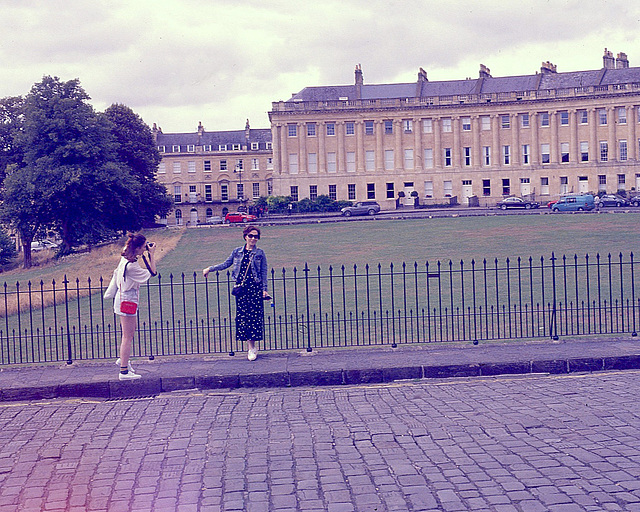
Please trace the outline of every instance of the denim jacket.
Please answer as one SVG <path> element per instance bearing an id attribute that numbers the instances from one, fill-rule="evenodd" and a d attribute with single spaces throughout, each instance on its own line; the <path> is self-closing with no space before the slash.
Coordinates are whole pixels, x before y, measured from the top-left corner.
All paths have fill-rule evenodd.
<path id="1" fill-rule="evenodd" d="M 268 285 L 267 275 L 268 277 L 267 262 L 266 255 L 262 249 L 256 247 L 253 251 L 254 255 L 251 264 L 251 275 L 257 283 L 262 283 L 262 287 L 266 292 Z M 233 265 L 231 276 L 236 283 L 239 277 L 239 271 L 243 255 L 244 245 L 234 249 L 229 257 L 223 263 L 209 267 L 209 271 L 218 271 L 226 269 Z"/>

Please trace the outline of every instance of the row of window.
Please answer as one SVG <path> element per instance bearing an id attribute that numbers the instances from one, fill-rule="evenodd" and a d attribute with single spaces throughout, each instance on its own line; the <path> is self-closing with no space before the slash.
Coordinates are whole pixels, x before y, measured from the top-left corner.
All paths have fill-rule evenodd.
<path id="1" fill-rule="evenodd" d="M 178 204 L 183 202 L 196 203 L 202 199 L 197 191 L 197 185 L 188 185 L 188 192 L 183 199 L 182 185 L 173 184 L 173 189 L 174 203 Z M 252 183 L 236 183 L 236 199 L 245 199 L 245 185 L 251 186 L 252 199 L 258 199 L 261 195 L 261 186 L 257 181 Z M 224 202 L 230 200 L 229 191 L 229 184 L 223 183 L 219 185 L 220 189 L 220 200 Z M 212 184 L 204 184 L 204 202 L 213 202 Z M 271 180 L 267 180 L 266 185 L 266 195 L 272 195 L 272 184 Z"/>
<path id="2" fill-rule="evenodd" d="M 608 141 L 599 141 L 599 162 L 607 162 L 614 156 L 610 154 Z M 337 173 L 337 152 L 326 152 L 326 170 L 330 173 Z M 551 164 L 551 145 L 543 142 L 540 146 L 540 164 Z M 395 151 L 387 148 L 384 152 L 384 170 L 395 170 Z M 311 173 L 318 173 L 318 153 L 307 153 L 307 171 Z M 403 169 L 413 169 L 415 166 L 413 149 L 405 149 L 403 155 Z M 424 153 L 423 169 L 435 168 L 433 148 L 425 148 Z M 481 166 L 492 166 L 492 146 L 482 146 Z M 531 148 L 530 144 L 522 144 L 521 149 L 521 164 L 526 165 L 532 164 Z M 366 150 L 365 155 L 365 171 L 375 171 L 375 150 Z M 512 158 L 512 150 L 510 145 L 502 145 L 501 150 L 501 165 L 510 165 Z M 298 153 L 289 153 L 288 168 L 289 174 L 297 174 L 299 165 Z M 626 140 L 619 140 L 617 161 L 623 162 L 628 160 L 628 148 Z M 590 162 L 589 143 L 585 141 L 580 141 L 579 162 Z M 570 144 L 563 141 L 560 145 L 560 163 L 570 163 Z M 356 152 L 346 152 L 346 163 L 345 167 L 347 172 L 356 172 Z M 462 147 L 462 166 L 473 166 L 472 147 Z M 453 166 L 453 148 L 443 148 L 442 159 L 442 166 L 447 167 Z M 640 154 L 640 139 L 638 145 L 638 154 Z"/>
<path id="3" fill-rule="evenodd" d="M 237 159 L 233 168 L 234 172 L 246 170 L 244 168 L 244 159 Z M 260 159 L 254 157 L 251 161 L 251 165 L 250 170 L 256 171 L 260 170 Z M 226 171 L 230 170 L 229 166 L 230 162 L 226 160 L 219 160 L 219 171 Z M 173 161 L 173 173 L 182 173 L 182 161 Z M 187 169 L 189 173 L 196 173 L 196 161 L 187 161 Z M 212 172 L 212 162 L 209 160 L 203 160 L 203 168 L 204 172 Z M 273 170 L 273 158 L 269 156 L 266 160 L 266 170 Z M 162 174 L 166 173 L 166 162 L 160 162 L 157 173 Z"/>
<path id="4" fill-rule="evenodd" d="M 527 113 L 520 113 L 516 115 L 506 114 L 499 115 L 499 126 L 503 129 L 510 129 L 514 118 L 518 118 L 521 128 L 529 128 L 531 124 L 531 115 Z M 614 110 L 616 117 L 616 123 L 621 124 L 627 124 L 627 107 L 618 107 Z M 439 118 L 442 133 L 450 133 L 453 129 L 453 119 L 449 117 Z M 540 127 L 550 127 L 552 114 L 548 112 L 537 112 Z M 607 109 L 601 108 L 596 111 L 598 125 L 608 125 L 609 114 Z M 570 111 L 557 111 L 560 126 L 568 126 L 570 122 Z M 588 110 L 576 110 L 577 122 L 584 125 L 589 124 Z M 434 119 L 421 119 L 423 133 L 432 133 L 434 129 Z M 491 116 L 484 115 L 479 117 L 481 130 L 486 131 L 491 129 Z M 380 123 L 385 134 L 394 134 L 394 120 L 385 120 Z M 470 116 L 464 116 L 460 118 L 462 131 L 472 131 L 472 121 Z M 306 137 L 315 137 L 318 133 L 318 127 L 316 123 L 306 123 Z M 401 120 L 403 133 L 413 133 L 414 123 L 412 119 Z M 326 122 L 324 128 L 326 136 L 336 136 L 336 122 Z M 349 121 L 344 123 L 344 132 L 346 136 L 355 135 L 355 122 Z M 375 131 L 375 123 L 372 119 L 364 122 L 365 135 L 373 135 Z M 298 124 L 287 124 L 287 132 L 289 137 L 297 137 L 299 129 Z M 637 122 L 640 123 L 640 108 L 635 107 L 637 112 Z"/>
<path id="5" fill-rule="evenodd" d="M 157 146 L 159 152 L 163 153 L 170 152 L 177 153 L 184 152 L 195 153 L 196 149 L 196 145 L 172 145 L 170 146 L 162 145 Z M 237 144 L 219 144 L 216 150 L 221 152 L 228 151 L 242 151 L 247 149 L 245 145 L 235 143 Z M 260 150 L 260 142 L 253 142 L 249 145 L 251 150 Z M 204 152 L 210 152 L 215 151 L 213 145 L 203 145 L 202 148 Z M 263 150 L 272 150 L 272 142 L 267 142 L 263 144 Z M 171 151 L 167 150 L 171 147 Z"/>
<path id="6" fill-rule="evenodd" d="M 499 179 L 500 194 L 507 196 L 512 194 L 512 180 L 508 178 Z M 519 178 L 520 188 L 518 192 L 521 196 L 531 194 L 531 179 L 527 177 Z M 550 187 L 549 177 L 540 177 L 539 195 L 550 195 Z M 386 182 L 385 187 L 385 199 L 392 199 L 396 198 L 396 186 L 394 182 Z M 487 197 L 492 196 L 492 179 L 482 179 L 482 196 Z M 453 180 L 442 180 L 443 197 L 451 197 L 453 193 Z M 424 198 L 434 198 L 434 182 L 430 180 L 424 182 Z M 569 176 L 559 176 L 560 194 L 569 193 Z M 376 200 L 376 189 L 374 183 L 366 183 L 366 199 Z M 617 174 L 616 190 L 626 190 L 626 174 Z M 579 187 L 582 192 L 586 192 L 590 190 L 587 176 L 578 176 Z M 347 184 L 347 200 L 356 200 L 356 183 Z M 607 191 L 607 175 L 598 175 L 598 191 Z M 330 199 L 337 200 L 337 185 L 331 183 L 328 187 L 328 195 Z M 290 187 L 290 194 L 293 201 L 299 201 L 299 188 L 296 184 Z M 318 197 L 318 185 L 309 185 L 309 199 L 314 200 Z M 473 180 L 461 180 L 462 186 L 471 196 Z M 414 182 L 403 182 L 403 191 L 414 191 Z M 640 172 L 636 176 L 636 181 L 640 183 Z"/>

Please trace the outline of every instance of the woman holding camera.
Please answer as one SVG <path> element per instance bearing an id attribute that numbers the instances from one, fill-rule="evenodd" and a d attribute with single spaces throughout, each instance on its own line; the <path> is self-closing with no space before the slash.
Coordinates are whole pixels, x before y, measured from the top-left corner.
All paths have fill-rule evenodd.
<path id="1" fill-rule="evenodd" d="M 152 243 L 147 243 L 146 238 L 141 234 L 129 234 L 118 266 L 115 270 L 113 277 L 104 298 L 114 297 L 114 313 L 120 317 L 122 334 L 120 350 L 120 357 L 116 362 L 120 367 L 119 380 L 129 380 L 140 379 L 140 375 L 135 373 L 129 360 L 132 352 L 132 344 L 137 324 L 137 307 L 139 300 L 139 290 L 141 285 L 149 280 L 152 275 L 156 275 L 156 264 L 155 257 L 156 245 Z M 144 268 L 139 260 L 140 255 L 146 268 Z M 148 259 L 144 256 L 144 251 L 148 251 Z"/>
<path id="2" fill-rule="evenodd" d="M 264 251 L 256 246 L 260 236 L 260 229 L 251 225 L 244 228 L 243 235 L 245 245 L 235 248 L 228 258 L 222 263 L 202 269 L 205 279 L 211 271 L 219 271 L 233 266 L 231 276 L 235 284 L 233 293 L 236 297 L 236 336 L 238 340 L 246 341 L 248 346 L 248 359 L 253 362 L 257 356 L 256 341 L 263 340 L 264 324 L 264 308 L 263 301 L 271 299 L 267 291 L 267 260 Z"/>

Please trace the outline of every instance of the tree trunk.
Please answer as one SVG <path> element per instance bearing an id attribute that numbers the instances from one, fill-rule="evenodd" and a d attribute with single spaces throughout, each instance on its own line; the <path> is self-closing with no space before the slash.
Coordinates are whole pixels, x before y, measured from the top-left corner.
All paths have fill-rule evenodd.
<path id="1" fill-rule="evenodd" d="M 27 241 L 29 242 L 23 242 L 22 249 L 23 247 L 23 268 L 26 269 L 30 268 L 32 264 L 31 255 L 31 240 Z"/>

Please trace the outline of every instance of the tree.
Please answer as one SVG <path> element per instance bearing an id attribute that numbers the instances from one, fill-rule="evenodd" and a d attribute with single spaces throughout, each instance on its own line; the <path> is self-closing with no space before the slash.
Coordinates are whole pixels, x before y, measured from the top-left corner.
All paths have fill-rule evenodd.
<path id="1" fill-rule="evenodd" d="M 16 254 L 15 243 L 4 230 L 0 229 L 0 265 L 5 265 L 15 258 L 17 253 Z"/>
<path id="2" fill-rule="evenodd" d="M 138 229 L 157 215 L 167 214 L 172 203 L 163 186 L 155 182 L 155 172 L 160 158 L 149 129 L 136 114 L 123 105 L 115 105 L 103 114 L 98 114 L 88 102 L 89 98 L 77 79 L 64 82 L 57 78 L 47 76 L 33 86 L 24 100 L 5 98 L 0 120 L 7 120 L 0 133 L 0 141 L 5 149 L 2 155 L 12 166 L 5 182 L 5 194 L 0 216 L 20 234 L 25 252 L 25 267 L 30 266 L 30 244 L 39 229 L 55 229 L 62 240 L 58 254 L 66 254 L 79 244 L 92 244 L 120 232 Z"/>
<path id="3" fill-rule="evenodd" d="M 173 203 L 164 186 L 156 181 L 156 174 L 161 158 L 154 141 L 151 130 L 137 114 L 127 106 L 119 104 L 114 104 L 104 111 L 104 117 L 110 122 L 110 129 L 114 139 L 114 154 L 118 162 L 126 167 L 140 185 L 137 191 L 138 205 L 135 210 L 135 217 L 131 218 L 134 229 L 153 223 L 156 216 L 168 215 Z"/>
<path id="4" fill-rule="evenodd" d="M 7 97 L 0 100 L 0 184 L 4 179 L 8 165 L 19 163 L 22 159 L 22 152 L 20 147 L 16 145 L 14 139 L 15 135 L 19 130 L 23 119 L 22 114 L 24 103 L 23 97 Z"/>
<path id="5" fill-rule="evenodd" d="M 8 167 L 8 171 L 4 183 L 3 199 L 0 216 L 4 222 L 14 228 L 21 240 L 24 257 L 23 265 L 25 269 L 31 267 L 31 243 L 42 225 L 41 220 L 46 217 L 44 210 L 45 201 L 39 196 L 43 189 L 37 185 L 40 178 L 32 167 L 20 167 L 13 165 Z"/>

